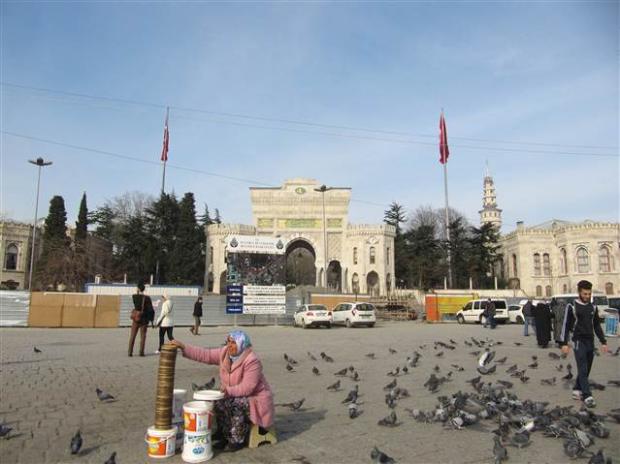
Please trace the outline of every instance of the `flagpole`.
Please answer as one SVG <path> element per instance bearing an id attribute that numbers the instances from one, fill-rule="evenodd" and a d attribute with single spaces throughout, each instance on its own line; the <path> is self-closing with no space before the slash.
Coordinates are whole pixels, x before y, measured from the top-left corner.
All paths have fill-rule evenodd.
<path id="1" fill-rule="evenodd" d="M 162 181 L 161 194 L 163 195 L 165 192 L 165 178 L 166 174 L 167 154 L 167 146 L 165 146 L 164 149 L 166 151 L 166 155 L 163 160 Z M 168 137 L 168 123 L 169 111 L 169 107 L 167 107 L 166 112 L 166 126 L 165 130 L 166 132 L 164 136 L 165 138 Z M 164 145 L 167 145 L 167 140 L 164 140 Z"/>
<path id="2" fill-rule="evenodd" d="M 452 288 L 452 271 L 450 241 L 450 229 L 449 208 L 448 191 L 447 168 L 447 160 L 443 163 L 444 177 L 445 203 L 445 221 L 446 225 L 445 230 L 446 240 L 448 244 L 447 252 L 448 272 L 448 284 L 449 288 Z"/>

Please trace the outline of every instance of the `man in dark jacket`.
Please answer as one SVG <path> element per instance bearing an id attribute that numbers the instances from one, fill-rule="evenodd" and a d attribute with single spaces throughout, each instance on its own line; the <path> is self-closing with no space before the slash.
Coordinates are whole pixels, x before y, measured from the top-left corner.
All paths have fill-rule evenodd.
<path id="1" fill-rule="evenodd" d="M 201 318 L 203 315 L 203 309 L 202 305 L 203 301 L 202 296 L 199 296 L 197 300 L 194 305 L 193 315 L 194 319 L 194 326 L 190 328 L 190 332 L 195 335 L 199 335 L 198 331 L 201 324 Z"/>
<path id="2" fill-rule="evenodd" d="M 489 324 L 491 329 L 495 329 L 497 324 L 495 320 L 496 309 L 493 301 L 489 298 L 485 304 L 485 311 L 484 309 L 485 321 L 484 325 L 485 329 Z"/>
<path id="3" fill-rule="evenodd" d="M 592 285 L 589 281 L 583 280 L 578 283 L 578 291 L 579 297 L 566 306 L 562 326 L 561 338 L 562 352 L 567 355 L 571 348 L 568 343 L 570 332 L 573 331 L 574 350 L 578 373 L 573 390 L 573 398 L 582 400 L 587 407 L 594 407 L 596 404 L 592 396 L 588 379 L 594 356 L 594 333 L 601 343 L 601 352 L 606 353 L 608 349 L 603 331 L 600 324 L 598 309 L 591 301 L 592 295 Z"/>
<path id="4" fill-rule="evenodd" d="M 528 299 L 522 309 L 523 316 L 524 320 L 524 325 L 523 336 L 529 336 L 528 329 L 530 325 L 535 333 L 535 327 L 533 313 L 533 304 L 531 299 Z"/>

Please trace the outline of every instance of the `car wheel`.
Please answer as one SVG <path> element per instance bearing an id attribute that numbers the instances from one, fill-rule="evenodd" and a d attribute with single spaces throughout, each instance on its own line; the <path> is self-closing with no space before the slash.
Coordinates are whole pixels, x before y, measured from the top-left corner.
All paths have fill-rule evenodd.
<path id="1" fill-rule="evenodd" d="M 307 327 L 305 319 L 303 319 L 302 318 L 301 325 L 303 329 L 307 329 L 308 325 Z"/>
<path id="2" fill-rule="evenodd" d="M 464 324 L 465 322 L 463 315 L 458 315 L 457 318 L 457 322 L 460 324 Z"/>
<path id="3" fill-rule="evenodd" d="M 521 316 L 517 316 L 516 321 L 516 323 L 521 324 L 525 323 L 524 322 L 524 320 Z"/>
<path id="4" fill-rule="evenodd" d="M 373 323 L 369 323 L 368 326 L 369 328 L 373 328 L 375 325 L 374 321 Z"/>
<path id="5" fill-rule="evenodd" d="M 351 323 L 350 319 L 346 319 L 346 320 L 345 324 L 347 328 L 351 328 L 352 327 L 352 323 Z"/>
<path id="6" fill-rule="evenodd" d="M 331 329 L 332 325 L 331 323 L 327 323 L 326 326 L 326 328 Z"/>

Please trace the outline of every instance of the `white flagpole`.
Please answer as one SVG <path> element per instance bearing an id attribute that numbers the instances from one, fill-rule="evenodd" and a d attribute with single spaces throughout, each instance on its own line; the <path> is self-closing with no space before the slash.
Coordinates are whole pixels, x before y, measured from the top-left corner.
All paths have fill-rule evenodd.
<path id="1" fill-rule="evenodd" d="M 166 122 L 165 131 L 164 138 L 165 136 L 164 145 L 165 143 L 166 156 L 163 162 L 162 183 L 161 192 L 162 196 L 165 192 L 165 182 L 166 168 L 168 153 L 169 133 L 168 127 L 169 107 L 167 107 L 166 116 Z M 162 147 L 162 155 L 163 153 L 164 147 Z"/>
<path id="2" fill-rule="evenodd" d="M 445 200 L 445 205 L 446 239 L 448 243 L 447 255 L 448 267 L 448 285 L 451 289 L 453 285 L 452 272 L 451 256 L 450 241 L 450 231 L 449 227 L 450 223 L 449 210 L 448 191 L 447 168 L 447 161 L 443 163 L 444 171 L 444 178 Z"/>

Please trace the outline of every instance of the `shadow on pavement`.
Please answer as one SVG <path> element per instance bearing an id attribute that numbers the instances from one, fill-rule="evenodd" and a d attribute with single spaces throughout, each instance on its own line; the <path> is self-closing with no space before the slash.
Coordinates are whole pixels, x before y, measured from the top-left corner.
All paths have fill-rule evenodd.
<path id="1" fill-rule="evenodd" d="M 321 410 L 313 410 L 310 408 L 294 412 L 286 414 L 276 414 L 275 425 L 277 432 L 278 440 L 283 442 L 308 430 L 314 425 L 324 420 L 327 411 L 323 409 Z"/>

